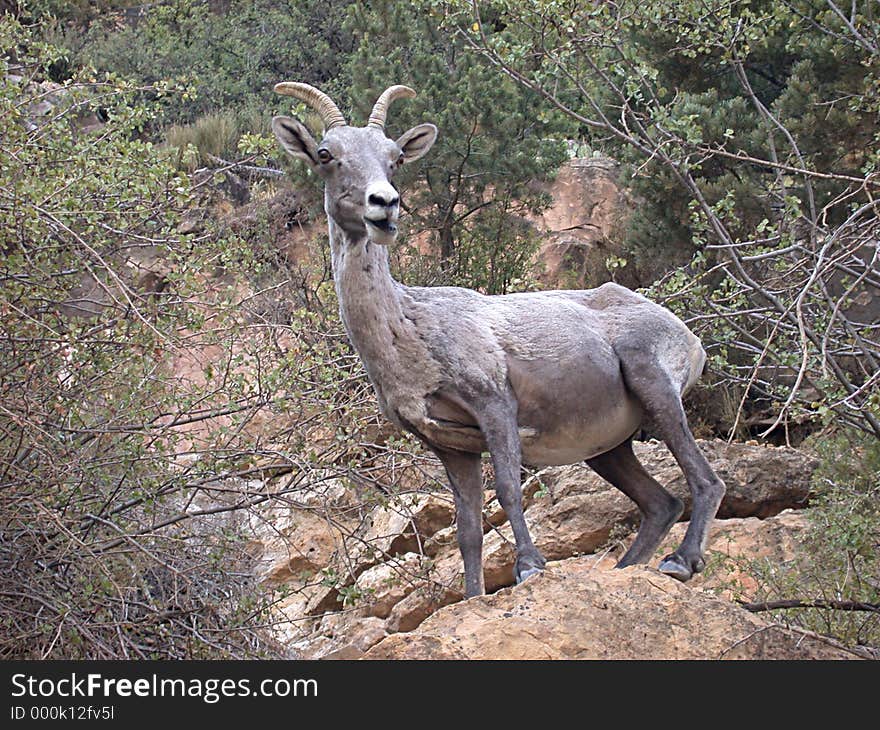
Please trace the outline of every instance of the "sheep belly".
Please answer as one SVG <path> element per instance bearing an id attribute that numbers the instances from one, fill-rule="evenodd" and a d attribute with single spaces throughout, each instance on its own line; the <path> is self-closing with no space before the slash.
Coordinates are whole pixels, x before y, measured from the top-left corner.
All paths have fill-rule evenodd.
<path id="1" fill-rule="evenodd" d="M 570 393 L 547 394 L 536 402 L 520 402 L 518 430 L 523 462 L 535 466 L 547 466 L 577 463 L 607 451 L 622 443 L 638 429 L 643 416 L 639 405 L 621 388 L 618 399 L 573 399 Z M 469 415 L 446 400 L 431 398 L 427 416 L 414 425 L 416 430 L 431 443 L 442 448 L 471 453 L 485 453 L 488 449 L 483 433 Z"/>
<path id="2" fill-rule="evenodd" d="M 523 462 L 538 467 L 564 465 L 578 463 L 613 449 L 635 433 L 642 421 L 642 413 L 636 404 L 625 403 L 613 411 L 597 414 L 589 421 L 573 422 L 549 432 L 543 432 L 524 426 L 519 427 Z"/>
<path id="3" fill-rule="evenodd" d="M 524 359 L 508 356 L 508 377 L 518 402 L 518 422 L 524 462 L 537 466 L 546 466 L 576 463 L 613 449 L 632 435 L 639 427 L 643 419 L 643 412 L 639 404 L 628 392 L 620 373 L 620 364 L 610 347 L 595 349 L 590 358 L 574 356 L 557 359 Z"/>

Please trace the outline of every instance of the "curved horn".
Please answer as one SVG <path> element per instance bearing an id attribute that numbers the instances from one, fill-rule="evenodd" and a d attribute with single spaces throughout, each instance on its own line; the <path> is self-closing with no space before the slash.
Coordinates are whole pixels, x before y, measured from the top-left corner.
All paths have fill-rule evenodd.
<path id="1" fill-rule="evenodd" d="M 384 130 L 387 109 L 391 102 L 399 98 L 412 98 L 416 96 L 416 92 L 409 87 L 402 85 L 395 85 L 390 87 L 379 96 L 371 112 L 367 126 L 379 129 Z"/>
<path id="2" fill-rule="evenodd" d="M 328 95 L 308 84 L 297 82 L 282 82 L 274 85 L 274 92 L 295 97 L 306 103 L 320 114 L 326 131 L 338 126 L 343 126 L 347 124 L 340 110 Z"/>

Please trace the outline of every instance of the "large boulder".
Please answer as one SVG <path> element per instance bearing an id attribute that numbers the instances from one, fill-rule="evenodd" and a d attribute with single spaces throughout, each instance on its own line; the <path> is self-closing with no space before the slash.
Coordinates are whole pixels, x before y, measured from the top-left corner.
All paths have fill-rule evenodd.
<path id="1" fill-rule="evenodd" d="M 595 559 L 588 557 L 548 564 L 547 570 L 520 585 L 442 608 L 411 633 L 390 635 L 366 652 L 365 659 L 714 659 L 852 659 L 858 656 L 828 640 L 778 627 L 732 603 L 692 588 L 642 565 L 615 571 L 597 568 Z"/>
<path id="2" fill-rule="evenodd" d="M 437 611 L 463 599 L 463 569 L 457 544 L 451 495 L 445 492 L 425 493 L 413 492 L 391 497 L 365 513 L 359 527 L 340 537 L 343 549 L 308 551 L 314 537 L 283 528 L 281 533 L 298 544 L 284 550 L 278 545 L 275 577 L 290 573 L 290 555 L 300 561 L 314 551 L 321 555 L 323 568 L 304 587 L 291 580 L 283 587 L 297 590 L 278 607 L 287 642 L 307 657 L 356 658 L 383 636 L 414 631 Z M 751 597 L 756 587 L 748 575 L 747 559 L 790 560 L 806 522 L 801 511 L 793 511 L 807 504 L 814 461 L 795 449 L 728 443 L 718 440 L 697 443 L 729 488 L 720 513 L 728 518 L 714 521 L 708 546 L 709 568 L 688 584 L 689 589 L 720 592 L 728 599 Z M 537 546 L 551 562 L 594 553 L 592 565 L 613 566 L 633 538 L 640 517 L 634 503 L 584 465 L 544 468 L 524 483 L 525 516 Z M 485 534 L 483 564 L 487 592 L 502 591 L 513 583 L 514 543 L 509 525 L 491 490 L 487 491 L 484 513 Z M 689 507 L 690 494 L 680 469 L 664 444 L 650 441 L 635 443 L 635 451 L 646 468 L 665 487 L 682 498 Z M 653 565 L 680 542 L 688 523 L 677 524 L 652 561 Z"/>

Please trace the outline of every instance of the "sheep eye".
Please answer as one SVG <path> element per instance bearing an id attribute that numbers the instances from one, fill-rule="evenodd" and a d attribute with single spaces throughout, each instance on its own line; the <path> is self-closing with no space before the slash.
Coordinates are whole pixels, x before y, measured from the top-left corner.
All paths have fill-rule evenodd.
<path id="1" fill-rule="evenodd" d="M 397 159 L 397 165 L 401 167 L 404 163 L 405 159 L 405 155 L 402 151 Z"/>
<path id="2" fill-rule="evenodd" d="M 317 152 L 318 159 L 322 163 L 327 163 L 333 160 L 333 155 L 325 148 L 320 148 Z"/>

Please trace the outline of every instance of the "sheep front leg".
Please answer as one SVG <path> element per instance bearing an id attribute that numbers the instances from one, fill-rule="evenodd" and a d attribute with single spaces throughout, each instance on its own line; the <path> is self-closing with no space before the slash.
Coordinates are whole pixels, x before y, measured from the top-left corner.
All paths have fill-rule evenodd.
<path id="1" fill-rule="evenodd" d="M 483 497 L 481 463 L 481 456 L 472 454 L 435 450 L 445 467 L 454 496 L 456 509 L 456 534 L 464 565 L 466 598 L 485 594 L 485 589 L 482 562 L 482 545 L 483 541 L 482 518 Z"/>
<path id="2" fill-rule="evenodd" d="M 516 402 L 511 398 L 509 402 L 499 405 L 490 406 L 481 412 L 478 417 L 495 470 L 496 494 L 512 528 L 516 546 L 515 581 L 520 583 L 530 576 L 543 570 L 546 561 L 534 544 L 524 518 L 520 477 L 521 463 L 521 450 L 516 417 Z"/>

